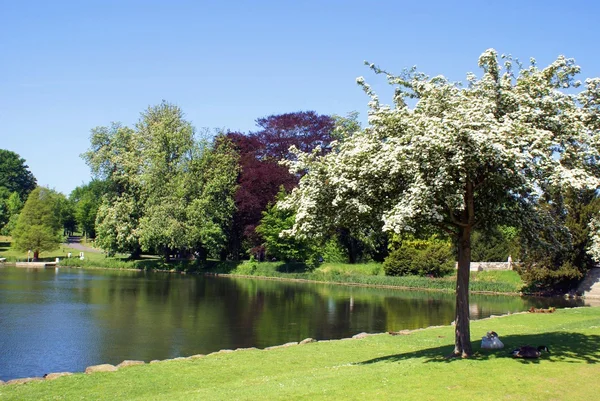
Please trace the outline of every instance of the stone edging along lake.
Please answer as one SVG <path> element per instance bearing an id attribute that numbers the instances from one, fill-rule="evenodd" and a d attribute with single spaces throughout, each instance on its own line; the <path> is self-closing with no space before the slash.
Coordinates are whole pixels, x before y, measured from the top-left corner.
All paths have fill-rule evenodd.
<path id="1" fill-rule="evenodd" d="M 414 332 L 435 328 L 446 327 L 450 326 L 438 325 L 428 327 L 410 330 L 407 329 L 396 332 L 378 333 L 369 333 L 363 332 L 347 338 L 328 340 L 316 340 L 312 338 L 307 338 L 299 342 L 289 342 L 281 345 L 277 345 L 264 348 L 262 351 L 267 351 L 294 346 L 320 342 L 345 341 L 356 339 L 361 339 L 369 336 L 382 335 L 409 335 Z M 88 374 L 92 374 L 100 372 L 113 372 L 127 367 L 147 364 L 143 361 L 135 360 L 125 360 L 117 365 L 105 364 L 95 365 L 87 367 L 83 373 Z M 221 354 L 252 350 L 261 350 L 255 347 L 250 348 L 224 349 L 207 354 L 198 354 L 187 357 L 179 357 L 162 360 L 151 360 L 149 364 L 183 360 L 194 360 Z M 43 377 L 31 377 L 14 379 L 4 382 L 0 380 L 0 386 L 6 385 L 21 384 L 38 381 L 54 380 L 60 377 L 73 375 L 75 373 L 69 372 L 46 373 Z M 505 315 L 494 315 L 480 320 L 485 320 L 517 314 L 525 314 L 531 312 L 525 311 L 521 312 L 509 313 Z"/>

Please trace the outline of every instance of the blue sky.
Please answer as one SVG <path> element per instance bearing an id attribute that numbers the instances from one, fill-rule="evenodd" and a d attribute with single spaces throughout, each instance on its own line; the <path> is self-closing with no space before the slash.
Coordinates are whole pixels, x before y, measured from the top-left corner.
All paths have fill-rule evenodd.
<path id="1" fill-rule="evenodd" d="M 255 129 L 254 120 L 262 116 L 310 109 L 322 114 L 345 114 L 357 110 L 365 121 L 368 99 L 354 81 L 361 74 L 376 90 L 386 88 L 382 78 L 373 76 L 362 61 L 369 60 L 394 73 L 415 65 L 430 75 L 442 74 L 454 80 L 463 80 L 468 71 L 477 72 L 477 56 L 490 47 L 525 61 L 534 56 L 542 67 L 561 54 L 574 58 L 582 68 L 582 78 L 600 76 L 599 28 L 600 2 L 590 1 L 443 1 L 185 1 L 119 0 L 55 1 L 0 0 L 0 148 L 11 150 L 25 158 L 38 183 L 68 194 L 72 189 L 90 180 L 90 171 L 79 155 L 88 148 L 90 129 L 117 121 L 133 126 L 143 110 L 164 100 L 179 105 L 196 128 L 221 128 L 247 132 Z"/>

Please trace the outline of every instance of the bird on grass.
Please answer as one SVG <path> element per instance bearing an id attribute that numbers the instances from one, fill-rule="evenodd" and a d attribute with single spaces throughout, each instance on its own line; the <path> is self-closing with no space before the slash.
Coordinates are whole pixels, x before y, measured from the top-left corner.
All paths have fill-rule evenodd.
<path id="1" fill-rule="evenodd" d="M 550 353 L 548 346 L 542 345 L 536 348 L 532 346 L 526 345 L 515 349 L 512 352 L 512 356 L 516 358 L 535 359 L 540 357 L 543 351 Z"/>

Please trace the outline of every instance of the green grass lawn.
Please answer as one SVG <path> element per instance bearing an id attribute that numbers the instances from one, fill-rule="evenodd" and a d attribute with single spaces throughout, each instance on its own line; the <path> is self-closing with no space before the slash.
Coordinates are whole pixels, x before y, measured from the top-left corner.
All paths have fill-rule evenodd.
<path id="1" fill-rule="evenodd" d="M 27 261 L 27 252 L 18 251 L 11 247 L 10 237 L 0 236 L 0 257 L 7 258 L 7 261 L 13 262 L 16 261 Z M 71 252 L 74 256 L 78 256 L 80 251 L 63 245 L 62 245 L 53 251 L 40 253 L 40 260 L 47 261 L 54 261 L 57 257 L 61 259 L 66 258 L 68 253 Z M 103 254 L 94 254 L 90 252 L 85 252 L 85 258 L 96 259 L 103 258 Z M 31 253 L 29 257 L 33 257 L 33 253 Z"/>
<path id="2" fill-rule="evenodd" d="M 563 309 L 551 314 L 518 314 L 472 322 L 471 330 L 475 355 L 469 359 L 443 359 L 452 351 L 453 331 L 451 326 L 430 328 L 399 335 L 379 334 L 360 339 L 328 341 L 268 350 L 244 350 L 228 353 L 214 353 L 202 358 L 170 361 L 123 368 L 114 373 L 77 374 L 52 381 L 33 382 L 20 385 L 0 386 L 0 400 L 255 400 L 259 399 L 278 400 L 303 399 L 385 400 L 390 399 L 415 400 L 593 400 L 600 391 L 600 308 Z M 537 360 L 515 360 L 508 354 L 512 348 L 524 344 L 547 345 L 552 352 Z M 497 331 L 506 346 L 504 350 L 479 350 L 480 338 L 489 330 Z"/>

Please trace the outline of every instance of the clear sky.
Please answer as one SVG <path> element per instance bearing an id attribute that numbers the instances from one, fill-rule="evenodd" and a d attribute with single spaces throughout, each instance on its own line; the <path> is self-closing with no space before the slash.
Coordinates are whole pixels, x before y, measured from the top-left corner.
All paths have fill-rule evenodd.
<path id="1" fill-rule="evenodd" d="M 322 114 L 345 114 L 357 110 L 365 122 L 368 99 L 354 81 L 361 75 L 377 89 L 385 86 L 381 77 L 375 77 L 362 62 L 366 59 L 394 73 L 415 65 L 430 75 L 445 75 L 453 80 L 463 80 L 468 71 L 477 72 L 477 57 L 489 47 L 526 61 L 534 56 L 543 67 L 561 54 L 574 58 L 582 68 L 582 78 L 600 76 L 600 1 L 511 0 L 497 1 L 292 1 L 72 0 L 0 0 L 0 148 L 12 150 L 25 159 L 38 183 L 68 194 L 77 186 L 90 181 L 90 171 L 79 155 L 88 148 L 90 129 L 117 121 L 133 126 L 142 111 L 165 100 L 180 106 L 196 128 L 221 128 L 246 132 L 256 129 L 254 122 L 258 117 L 310 109 Z"/>

